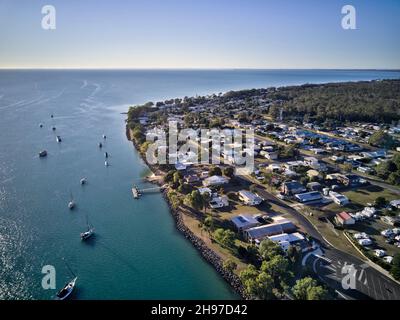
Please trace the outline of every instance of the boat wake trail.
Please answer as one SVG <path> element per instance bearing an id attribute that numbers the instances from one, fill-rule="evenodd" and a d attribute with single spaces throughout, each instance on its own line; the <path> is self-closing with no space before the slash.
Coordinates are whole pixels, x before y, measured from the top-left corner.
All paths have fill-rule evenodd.
<path id="1" fill-rule="evenodd" d="M 133 272 L 139 272 L 139 270 L 128 260 L 114 249 L 107 245 L 104 241 L 105 240 L 98 240 L 97 243 L 98 243 L 104 248 L 120 262 L 130 269 Z"/>

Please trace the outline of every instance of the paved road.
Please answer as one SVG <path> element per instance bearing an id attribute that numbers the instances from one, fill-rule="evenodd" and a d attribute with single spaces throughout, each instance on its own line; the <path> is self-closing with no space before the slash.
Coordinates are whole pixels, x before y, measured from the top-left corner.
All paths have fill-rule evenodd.
<path id="1" fill-rule="evenodd" d="M 345 299 L 352 299 L 363 300 L 367 299 L 384 300 L 400 300 L 400 288 L 399 284 L 384 275 L 374 268 L 355 257 L 338 250 L 332 248 L 324 249 L 325 254 L 325 258 L 319 258 L 315 256 L 311 256 L 307 261 L 307 265 L 312 268 L 319 278 L 340 293 L 339 296 Z"/>

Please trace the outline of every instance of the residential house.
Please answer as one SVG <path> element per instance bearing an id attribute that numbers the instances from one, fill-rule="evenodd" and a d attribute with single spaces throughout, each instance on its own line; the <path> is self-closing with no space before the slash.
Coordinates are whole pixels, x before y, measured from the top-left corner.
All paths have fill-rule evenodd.
<path id="1" fill-rule="evenodd" d="M 267 225 L 264 225 L 248 229 L 244 231 L 244 236 L 247 241 L 252 242 L 259 243 L 263 240 L 268 238 L 268 237 L 284 233 L 291 233 L 296 231 L 296 227 L 290 220 L 283 219 L 281 221 Z"/>
<path id="2" fill-rule="evenodd" d="M 301 242 L 302 242 L 306 241 L 303 235 L 297 232 L 293 233 L 289 233 L 291 234 L 285 233 L 268 237 L 268 239 L 280 245 L 281 248 L 285 251 L 287 251 L 291 245 L 295 245 Z"/>
<path id="3" fill-rule="evenodd" d="M 281 188 L 281 192 L 286 195 L 293 195 L 306 192 L 306 188 L 299 182 L 294 180 L 292 181 L 283 183 Z"/>
<path id="4" fill-rule="evenodd" d="M 260 204 L 263 200 L 262 198 L 255 194 L 249 191 L 245 190 L 242 190 L 238 192 L 239 199 L 244 202 L 244 204 L 252 206 L 256 206 Z"/>
<path id="5" fill-rule="evenodd" d="M 311 191 L 313 192 L 309 192 L 298 194 L 295 195 L 296 200 L 300 202 L 301 203 L 305 203 L 321 201 L 323 198 L 322 194 L 320 192 L 316 191 Z"/>
<path id="6" fill-rule="evenodd" d="M 261 224 L 254 216 L 246 214 L 242 214 L 240 215 L 235 217 L 231 219 L 231 220 L 235 227 L 239 232 L 241 232 L 248 229 L 256 227 L 261 225 Z"/>
<path id="7" fill-rule="evenodd" d="M 339 193 L 332 191 L 329 192 L 329 196 L 333 201 L 333 202 L 341 206 L 345 206 L 345 205 L 349 204 L 350 200 L 345 196 Z"/>
<path id="8" fill-rule="evenodd" d="M 209 204 L 212 209 L 216 209 L 225 207 L 229 206 L 229 201 L 227 196 L 223 195 L 221 196 L 219 196 L 213 197 L 209 203 Z"/>
<path id="9" fill-rule="evenodd" d="M 197 175 L 191 174 L 193 175 L 186 175 L 184 178 L 185 182 L 189 184 L 194 184 L 199 182 L 200 180 L 200 179 Z"/>
<path id="10" fill-rule="evenodd" d="M 225 177 L 216 175 L 207 178 L 203 180 L 203 186 L 208 187 L 219 186 L 224 185 L 229 183 L 229 179 Z"/>
<path id="11" fill-rule="evenodd" d="M 355 224 L 355 220 L 346 212 L 342 212 L 335 215 L 335 221 L 339 224 L 343 226 L 353 225 Z"/>
<path id="12" fill-rule="evenodd" d="M 381 219 L 384 223 L 394 226 L 397 226 L 398 225 L 400 221 L 399 222 L 399 218 L 395 217 L 387 216 L 382 216 Z"/>

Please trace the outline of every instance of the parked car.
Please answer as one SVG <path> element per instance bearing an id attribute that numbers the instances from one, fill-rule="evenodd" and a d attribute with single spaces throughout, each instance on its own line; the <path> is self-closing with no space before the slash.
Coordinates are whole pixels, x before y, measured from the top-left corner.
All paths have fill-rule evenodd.
<path id="1" fill-rule="evenodd" d="M 380 249 L 376 249 L 375 251 L 375 255 L 380 258 L 384 257 L 386 254 L 386 252 L 384 250 Z"/>
<path id="2" fill-rule="evenodd" d="M 385 256 L 383 259 L 386 263 L 391 264 L 393 260 L 393 257 L 391 256 Z"/>

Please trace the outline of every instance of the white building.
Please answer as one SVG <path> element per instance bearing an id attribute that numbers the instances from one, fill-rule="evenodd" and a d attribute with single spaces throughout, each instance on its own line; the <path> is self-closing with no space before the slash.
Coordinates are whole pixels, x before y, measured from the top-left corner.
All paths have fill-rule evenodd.
<path id="1" fill-rule="evenodd" d="M 346 205 L 350 202 L 348 198 L 345 196 L 341 194 L 336 192 L 331 191 L 329 192 L 329 196 L 333 201 L 333 202 L 341 206 L 345 206 Z"/>
<path id="2" fill-rule="evenodd" d="M 231 219 L 232 222 L 235 226 L 238 231 L 242 231 L 261 225 L 261 224 L 257 219 L 250 215 L 244 214 L 242 214 L 238 216 Z"/>
<path id="3" fill-rule="evenodd" d="M 303 235 L 297 232 L 289 234 L 285 233 L 269 237 L 267 238 L 270 240 L 280 245 L 283 250 L 287 251 L 290 246 L 291 245 L 296 243 L 297 242 L 304 241 L 305 239 Z"/>
<path id="4" fill-rule="evenodd" d="M 210 202 L 209 203 L 210 207 L 213 209 L 221 208 L 229 206 L 229 201 L 227 196 L 223 195 L 224 196 L 219 196 L 212 198 Z"/>
<path id="5" fill-rule="evenodd" d="M 229 179 L 225 177 L 221 176 L 212 176 L 203 180 L 203 186 L 208 187 L 225 185 L 225 184 L 229 183 Z"/>
<path id="6" fill-rule="evenodd" d="M 244 204 L 252 206 L 256 206 L 260 204 L 263 200 L 262 198 L 255 194 L 249 191 L 245 190 L 242 190 L 238 192 L 239 199 L 244 202 Z"/>

